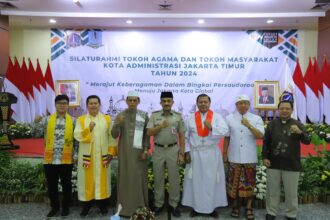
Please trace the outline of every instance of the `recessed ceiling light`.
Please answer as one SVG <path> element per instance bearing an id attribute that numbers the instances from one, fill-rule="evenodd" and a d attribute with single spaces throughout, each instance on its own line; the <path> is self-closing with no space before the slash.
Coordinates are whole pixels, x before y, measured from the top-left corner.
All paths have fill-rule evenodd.
<path id="1" fill-rule="evenodd" d="M 73 0 L 74 3 L 78 3 L 80 1 L 78 0 Z"/>
<path id="2" fill-rule="evenodd" d="M 268 22 L 266 23 L 270 24 L 274 22 L 275 21 L 270 19 L 266 21 Z"/>
<path id="3" fill-rule="evenodd" d="M 202 19 L 199 19 L 198 22 L 198 24 L 204 24 L 206 22 Z"/>
<path id="4" fill-rule="evenodd" d="M 56 22 L 56 20 L 54 19 L 49 19 L 49 23 L 55 24 Z"/>
<path id="5" fill-rule="evenodd" d="M 133 23 L 132 20 L 127 20 L 126 23 L 128 24 L 132 24 Z"/>

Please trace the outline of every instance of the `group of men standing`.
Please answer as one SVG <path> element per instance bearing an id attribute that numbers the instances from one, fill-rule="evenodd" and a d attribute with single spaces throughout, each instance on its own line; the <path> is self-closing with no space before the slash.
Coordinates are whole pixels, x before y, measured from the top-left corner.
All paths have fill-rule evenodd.
<path id="1" fill-rule="evenodd" d="M 300 148 L 300 140 L 308 144 L 309 138 L 302 124 L 291 118 L 292 106 L 286 101 L 280 101 L 279 106 L 280 119 L 272 121 L 264 133 L 264 124 L 260 116 L 249 113 L 250 101 L 248 96 L 242 94 L 236 98 L 236 111 L 224 118 L 219 114 L 210 110 L 211 98 L 205 94 L 198 95 L 196 102 L 198 111 L 188 117 L 185 123 L 181 114 L 172 110 L 174 102 L 172 92 L 162 92 L 160 99 L 162 110 L 154 112 L 149 118 L 147 113 L 137 109 L 140 99 L 136 91 L 130 91 L 126 99 L 127 109 L 117 115 L 116 119 L 112 123 L 110 117 L 99 112 L 101 103 L 99 97 L 93 95 L 88 97 L 86 102 L 88 113 L 78 118 L 76 122 L 66 113 L 70 98 L 64 95 L 57 96 L 55 100 L 56 113 L 44 120 L 46 145 L 44 162 L 49 195 L 52 208 L 47 217 L 55 216 L 59 210 L 57 186 L 59 177 L 63 186 L 63 192 L 70 192 L 68 186 L 64 190 L 63 178 L 71 179 L 71 174 L 64 177 L 60 168 L 49 172 L 47 167 L 65 167 L 68 163 L 71 170 L 74 159 L 74 138 L 79 141 L 78 158 L 78 199 L 83 202 L 81 217 L 87 216 L 93 200 L 97 201 L 102 214 L 107 215 L 107 200 L 110 196 L 110 162 L 113 156 L 118 155 L 117 196 L 117 203 L 123 207 L 120 214 L 129 218 L 139 207 L 148 206 L 147 171 L 147 161 L 150 145 L 150 136 L 153 136 L 154 149 L 152 154 L 154 177 L 154 194 L 155 200 L 153 210 L 157 216 L 163 210 L 165 200 L 164 179 L 165 166 L 167 167 L 169 180 L 169 207 L 173 217 L 180 217 L 180 185 L 179 166 L 185 164 L 182 205 L 193 207 L 190 216 L 207 215 L 218 219 L 217 207 L 228 206 L 227 194 L 233 201 L 232 217 L 239 218 L 241 201 L 244 197 L 246 206 L 245 215 L 246 219 L 254 219 L 252 200 L 256 183 L 256 165 L 258 161 L 256 139 L 264 136 L 263 157 L 264 164 L 269 168 L 267 172 L 270 176 L 270 185 L 267 189 L 267 218 L 272 219 L 276 216 L 279 202 L 277 193 L 283 178 L 285 193 L 288 197 L 286 217 L 296 219 L 297 207 L 294 191 L 298 189 L 292 185 L 298 184 Z M 62 205 L 62 216 L 68 216 L 71 192 Z M 224 136 L 223 157 L 219 148 L 219 141 Z M 61 163 L 55 156 L 62 153 L 63 158 Z M 224 162 L 228 164 L 228 172 L 225 176 Z M 281 133 L 284 122 L 285 133 Z M 289 175 L 294 171 L 294 179 Z M 35 122 L 41 122 L 38 117 Z M 63 160 L 68 157 L 73 159 Z"/>

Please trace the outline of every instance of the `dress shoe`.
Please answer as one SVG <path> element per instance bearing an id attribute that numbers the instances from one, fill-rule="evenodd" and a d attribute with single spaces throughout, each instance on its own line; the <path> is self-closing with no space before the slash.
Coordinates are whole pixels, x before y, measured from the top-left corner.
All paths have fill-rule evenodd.
<path id="1" fill-rule="evenodd" d="M 159 215 L 161 212 L 163 208 L 163 206 L 161 207 L 157 207 L 155 206 L 152 210 L 155 214 L 155 216 Z"/>
<path id="2" fill-rule="evenodd" d="M 297 220 L 297 218 L 293 217 L 289 217 L 285 216 L 285 219 L 290 220 Z"/>
<path id="3" fill-rule="evenodd" d="M 181 216 L 181 213 L 178 207 L 174 207 L 170 206 L 170 209 L 173 216 L 178 218 L 179 217 Z"/>
<path id="4" fill-rule="evenodd" d="M 68 208 L 64 208 L 63 210 L 62 208 L 61 217 L 67 217 L 69 214 L 70 213 Z"/>
<path id="5" fill-rule="evenodd" d="M 271 214 L 266 214 L 266 220 L 275 220 L 276 216 L 270 215 Z"/>
<path id="6" fill-rule="evenodd" d="M 103 216 L 107 216 L 108 214 L 108 209 L 104 207 L 100 208 L 101 215 Z"/>
<path id="7" fill-rule="evenodd" d="M 213 212 L 209 214 L 210 217 L 218 219 L 216 218 L 220 218 L 219 217 L 218 213 L 214 210 Z"/>
<path id="8" fill-rule="evenodd" d="M 87 217 L 88 213 L 89 213 L 90 207 L 84 207 L 82 210 L 81 214 L 80 212 L 80 217 L 84 218 Z"/>
<path id="9" fill-rule="evenodd" d="M 47 215 L 47 218 L 53 217 L 58 213 L 59 209 L 55 209 L 53 207 Z"/>
<path id="10" fill-rule="evenodd" d="M 190 217 L 193 218 L 199 215 L 198 214 L 195 210 L 194 211 L 193 209 L 190 213 Z"/>

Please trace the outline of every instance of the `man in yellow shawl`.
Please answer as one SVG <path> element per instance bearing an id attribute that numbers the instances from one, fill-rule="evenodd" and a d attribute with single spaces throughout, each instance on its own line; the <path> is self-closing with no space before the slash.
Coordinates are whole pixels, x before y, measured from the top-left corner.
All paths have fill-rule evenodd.
<path id="1" fill-rule="evenodd" d="M 63 191 L 62 210 L 61 216 L 65 217 L 69 215 L 69 208 L 71 200 L 72 190 L 72 182 L 71 184 L 72 174 L 73 152 L 76 152 L 73 147 L 74 143 L 73 135 L 74 125 L 74 119 L 67 113 L 69 105 L 69 97 L 66 95 L 58 95 L 55 99 L 55 104 L 56 112 L 48 117 L 35 116 L 34 124 L 32 124 L 33 129 L 36 130 L 38 126 L 41 131 L 45 136 L 45 140 L 44 165 L 45 175 L 47 183 L 48 195 L 50 200 L 51 210 L 47 215 L 47 217 L 52 217 L 56 215 L 60 209 L 58 187 L 59 180 L 60 178 Z"/>
<path id="2" fill-rule="evenodd" d="M 79 141 L 78 162 L 78 199 L 83 202 L 83 208 L 80 214 L 81 217 L 86 217 L 91 207 L 93 200 L 96 200 L 100 209 L 102 215 L 106 215 L 108 212 L 107 207 L 107 203 L 111 193 L 111 187 L 110 162 L 113 156 L 116 155 L 116 141 L 111 137 L 110 130 L 111 119 L 110 116 L 99 113 L 101 102 L 99 97 L 95 95 L 90 95 L 86 101 L 88 113 L 78 118 L 74 132 L 74 136 L 77 141 Z"/>

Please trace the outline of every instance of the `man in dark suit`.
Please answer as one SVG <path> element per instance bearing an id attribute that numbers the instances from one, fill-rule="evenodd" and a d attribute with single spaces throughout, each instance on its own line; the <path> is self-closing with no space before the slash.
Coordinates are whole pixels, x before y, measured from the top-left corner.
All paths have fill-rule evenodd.
<path id="1" fill-rule="evenodd" d="M 259 104 L 274 104 L 274 97 L 270 96 L 269 94 L 268 87 L 262 87 L 261 90 L 261 96 L 259 98 Z"/>

